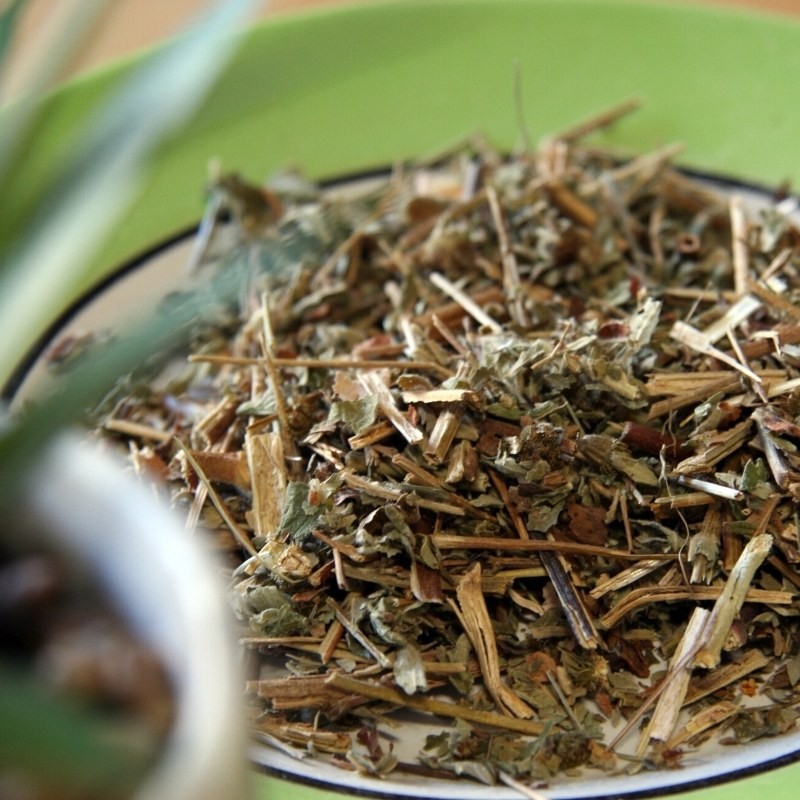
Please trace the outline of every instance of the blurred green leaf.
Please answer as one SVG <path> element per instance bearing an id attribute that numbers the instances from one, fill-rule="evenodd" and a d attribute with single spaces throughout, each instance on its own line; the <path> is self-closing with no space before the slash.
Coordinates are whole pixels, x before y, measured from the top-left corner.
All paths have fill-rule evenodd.
<path id="1" fill-rule="evenodd" d="M 4 381 L 35 337 L 60 309 L 62 299 L 77 282 L 111 227 L 118 222 L 146 173 L 150 155 L 186 122 L 200 105 L 236 45 L 236 32 L 256 0 L 219 1 L 192 29 L 146 59 L 102 106 L 87 115 L 81 137 L 53 180 L 38 186 L 22 210 L 15 208 L 16 192 L 44 154 L 31 144 L 46 140 L 47 114 L 42 112 L 40 92 L 57 74 L 107 0 L 76 0 L 81 18 L 70 18 L 53 52 L 47 53 L 33 71 L 32 92 L 4 110 L 0 124 L 0 223 L 5 229 L 0 231 L 0 382 Z M 48 781 L 52 775 L 59 790 L 69 787 L 72 797 L 91 791 L 98 796 L 117 796 L 145 767 L 142 749 L 101 718 L 50 693 L 36 679 L 0 662 L 0 719 L 5 730 L 14 730 L 13 736 L 0 736 L 0 770 L 22 771 Z M 66 378 L 57 396 L 44 398 L 14 421 L 5 420 L 0 433 L 0 506 L 12 520 L 19 512 L 20 494 L 42 453 L 58 432 L 76 421 L 123 376 L 151 356 L 187 336 L 193 320 L 213 302 L 232 297 L 240 281 L 235 270 L 229 270 L 205 292 L 194 293 L 165 314 L 147 320 Z M 0 19 L 0 55 L 7 50 L 25 0 L 13 0 Z"/>
<path id="2" fill-rule="evenodd" d="M 59 430 L 85 421 L 86 414 L 100 402 L 120 380 L 146 367 L 151 358 L 163 359 L 167 353 L 187 347 L 198 318 L 213 308 L 233 301 L 241 295 L 243 274 L 235 269 L 222 269 L 204 288 L 175 300 L 167 311 L 159 309 L 150 315 L 143 314 L 139 324 L 130 331 L 126 331 L 92 355 L 91 359 L 81 360 L 73 371 L 67 374 L 53 395 L 39 399 L 4 430 L 0 429 L 0 508 L 9 506 L 20 493 L 21 486 L 47 444 Z"/>
<path id="3" fill-rule="evenodd" d="M 26 0 L 12 0 L 0 14 L 0 74 L 2 74 L 6 61 L 13 34 L 20 16 L 26 3 Z"/>
<path id="4" fill-rule="evenodd" d="M 3 343 L 3 354 L 0 358 L 0 381 L 41 330 L 42 324 L 60 310 L 61 299 L 80 278 L 86 264 L 134 196 L 146 170 L 148 156 L 196 111 L 236 44 L 235 32 L 255 0 L 229 0 L 219 4 L 188 32 L 148 59 L 94 117 L 87 121 L 84 137 L 62 175 L 41 198 L 32 221 L 0 266 L 0 339 Z M 13 196 L 13 185 L 5 191 Z"/>
<path id="5" fill-rule="evenodd" d="M 46 30 L 49 35 L 35 52 L 35 58 L 28 71 L 21 96 L 12 103 L 3 120 L 3 130 L 0 139 L 0 180 L 7 186 L 11 184 L 13 175 L 23 174 L 26 163 L 35 158 L 36 153 L 28 148 L 28 144 L 36 135 L 37 129 L 47 125 L 47 118 L 42 109 L 42 102 L 47 92 L 51 91 L 65 68 L 85 43 L 86 37 L 109 3 L 109 0 L 68 0 L 68 4 L 55 7 Z M 4 14 L 9 23 L 3 27 L 9 38 L 8 45 L 27 0 L 16 0 Z M 0 211 L 4 211 L 1 200 Z M 0 58 L 7 54 L 2 52 Z"/>
<path id="6" fill-rule="evenodd" d="M 72 797 L 76 791 L 90 793 L 94 796 L 121 796 L 145 770 L 153 755 L 147 752 L 130 730 L 121 729 L 107 718 L 92 712 L 45 687 L 40 681 L 8 663 L 0 661 L 0 716 L 4 730 L 14 734 L 0 736 L 0 770 L 34 779 L 37 785 L 55 789 L 70 787 Z"/>

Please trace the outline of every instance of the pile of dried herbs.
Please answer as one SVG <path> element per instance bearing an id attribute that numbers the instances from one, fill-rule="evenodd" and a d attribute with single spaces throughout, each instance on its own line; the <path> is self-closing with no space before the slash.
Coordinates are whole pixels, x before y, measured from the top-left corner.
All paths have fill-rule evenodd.
<path id="1" fill-rule="evenodd" d="M 337 764 L 380 775 L 398 769 L 528 782 L 588 767 L 609 771 L 675 766 L 709 736 L 736 744 L 789 731 L 800 713 L 799 545 L 797 505 L 800 489 L 800 235 L 780 197 L 755 210 L 737 194 L 720 194 L 669 166 L 674 147 L 623 162 L 579 144 L 591 122 L 510 159 L 478 143 L 433 165 L 413 164 L 358 189 L 328 193 L 287 178 L 267 191 L 232 176 L 217 179 L 214 197 L 231 212 L 233 236 L 222 269 L 245 269 L 248 283 L 239 305 L 198 328 L 195 349 L 182 369 L 126 393 L 101 422 L 107 435 L 125 439 L 137 470 L 169 483 L 174 503 L 213 532 L 231 559 L 231 599 L 255 665 L 247 685 L 257 739 L 330 756 Z M 396 710 L 432 715 L 435 734 L 420 743 L 417 763 L 402 763 L 391 746 Z"/>

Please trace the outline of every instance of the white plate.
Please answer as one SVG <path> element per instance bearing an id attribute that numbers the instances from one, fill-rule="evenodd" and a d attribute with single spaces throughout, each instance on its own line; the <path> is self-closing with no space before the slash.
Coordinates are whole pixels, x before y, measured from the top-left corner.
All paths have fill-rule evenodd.
<path id="1" fill-rule="evenodd" d="M 136 322 L 143 310 L 155 309 L 170 293 L 203 286 L 211 271 L 207 268 L 190 277 L 186 267 L 193 245 L 193 234 L 187 232 L 131 263 L 82 300 L 52 328 L 47 337 L 22 367 L 5 391 L 13 397 L 12 408 L 48 392 L 57 385 L 57 378 L 48 362 L 53 352 L 72 339 L 89 335 L 101 340 Z M 752 773 L 800 761 L 800 730 L 786 735 L 728 748 L 711 740 L 696 752 L 685 755 L 679 770 L 616 776 L 584 769 L 580 777 L 562 777 L 545 789 L 548 799 L 604 798 L 658 795 L 736 779 Z M 370 779 L 319 760 L 299 759 L 273 748 L 259 745 L 251 749 L 252 760 L 260 769 L 289 780 L 362 796 L 402 798 L 438 798 L 449 800 L 519 800 L 519 791 L 503 786 L 485 786 L 470 780 L 439 780 L 396 772 L 384 780 Z M 390 733 L 397 736 L 396 752 L 401 761 L 413 762 L 427 734 L 438 733 L 449 724 L 409 718 Z M 752 210 L 764 204 L 764 198 L 756 191 L 746 194 Z M 728 181 L 708 181 L 717 188 L 729 188 Z"/>

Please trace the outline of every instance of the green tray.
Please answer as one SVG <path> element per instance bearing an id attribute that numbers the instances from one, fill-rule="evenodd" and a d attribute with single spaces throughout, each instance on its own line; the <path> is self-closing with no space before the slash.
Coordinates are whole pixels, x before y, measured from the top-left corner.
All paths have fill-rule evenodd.
<path id="1" fill-rule="evenodd" d="M 437 150 L 470 133 L 481 132 L 501 147 L 519 142 L 518 112 L 514 98 L 514 72 L 518 63 L 526 124 L 535 140 L 629 97 L 640 97 L 644 108 L 600 137 L 599 142 L 635 152 L 676 141 L 686 145 L 680 161 L 694 167 L 767 184 L 800 179 L 800 106 L 797 102 L 796 76 L 800 75 L 800 23 L 794 19 L 679 3 L 667 5 L 639 0 L 408 0 L 401 2 L 375 2 L 277 18 L 252 30 L 199 116 L 161 154 L 143 192 L 98 259 L 91 281 L 141 250 L 195 221 L 201 213 L 203 183 L 211 157 L 258 180 L 280 166 L 301 166 L 310 177 L 335 177 Z M 65 87 L 50 104 L 52 153 L 60 153 L 65 134 L 76 128 L 88 103 L 108 90 L 132 66 L 130 60 Z"/>
<path id="2" fill-rule="evenodd" d="M 345 7 L 277 18 L 252 30 L 201 113 L 158 157 L 154 170 L 122 226 L 114 233 L 75 296 L 124 261 L 196 221 L 202 212 L 204 179 L 210 158 L 259 180 L 281 166 L 299 165 L 310 177 L 325 178 L 360 172 L 440 149 L 473 132 L 481 132 L 500 147 L 511 147 L 521 139 L 515 98 L 515 69 L 520 79 L 523 115 L 534 141 L 631 96 L 642 99 L 642 110 L 597 137 L 598 143 L 634 153 L 678 141 L 686 146 L 678 161 L 693 168 L 767 185 L 800 181 L 800 107 L 796 88 L 800 69 L 800 23 L 791 18 L 681 4 L 664 5 L 644 0 L 408 0 Z M 51 101 L 52 153 L 58 155 L 60 138 L 77 129 L 84 108 L 123 76 L 133 62 L 126 62 L 65 87 Z M 715 800 L 731 796 L 769 796 L 771 800 L 794 800 L 800 780 L 800 763 L 670 797 Z M 276 800 L 333 800 L 344 795 L 256 774 L 255 797 Z"/>

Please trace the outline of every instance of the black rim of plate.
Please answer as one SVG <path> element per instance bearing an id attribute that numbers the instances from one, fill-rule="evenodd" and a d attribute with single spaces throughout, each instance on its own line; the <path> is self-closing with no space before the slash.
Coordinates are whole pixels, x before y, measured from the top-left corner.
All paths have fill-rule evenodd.
<path id="1" fill-rule="evenodd" d="M 0 398 L 5 402 L 12 401 L 33 368 L 45 354 L 48 348 L 77 316 L 96 301 L 110 288 L 120 283 L 129 275 L 147 266 L 151 259 L 196 235 L 199 226 L 195 224 L 170 236 L 128 260 L 81 295 L 54 320 L 29 349 L 0 391 Z M 765 773 L 800 762 L 800 746 L 793 751 L 775 758 L 708 777 L 673 783 L 669 786 L 595 795 L 592 800 L 638 800 L 661 797 L 718 786 Z M 394 792 L 382 792 L 377 788 L 344 787 L 334 782 L 267 765 L 251 757 L 251 765 L 256 772 L 281 780 L 315 789 L 330 791 L 346 796 L 373 798 L 377 800 L 422 800 L 421 796 Z M 775 191 L 767 186 L 697 169 L 681 168 L 683 173 L 717 188 L 731 192 L 741 190 L 768 199 L 775 199 Z M 318 181 L 323 189 L 389 174 L 390 168 L 381 168 Z M 680 776 L 680 770 L 669 774 Z M 453 785 L 461 779 L 453 778 Z"/>

